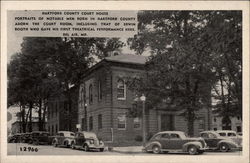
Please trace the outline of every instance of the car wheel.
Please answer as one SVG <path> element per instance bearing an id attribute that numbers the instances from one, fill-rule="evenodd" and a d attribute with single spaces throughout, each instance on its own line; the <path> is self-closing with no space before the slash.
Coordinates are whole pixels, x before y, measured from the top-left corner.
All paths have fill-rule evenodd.
<path id="1" fill-rule="evenodd" d="M 194 155 L 197 154 L 197 147 L 196 147 L 193 145 L 188 148 L 188 152 L 190 155 Z"/>
<path id="2" fill-rule="evenodd" d="M 83 148 L 84 148 L 84 151 L 89 151 L 89 148 L 87 144 L 85 144 Z"/>
<path id="3" fill-rule="evenodd" d="M 33 141 L 33 145 L 39 145 L 39 139 L 38 141 L 37 139 Z"/>
<path id="4" fill-rule="evenodd" d="M 200 150 L 199 149 L 198 154 L 203 154 L 205 152 Z"/>
<path id="5" fill-rule="evenodd" d="M 153 153 L 157 154 L 161 153 L 161 149 L 159 145 L 154 145 L 152 148 Z"/>
<path id="6" fill-rule="evenodd" d="M 59 146 L 58 145 L 57 140 L 55 138 L 52 142 L 52 145 L 55 147 Z"/>
<path id="7" fill-rule="evenodd" d="M 102 152 L 104 151 L 104 148 L 100 148 L 99 151 Z"/>
<path id="8" fill-rule="evenodd" d="M 75 149 L 75 143 L 73 141 L 71 144 L 71 148 L 74 149 Z"/>
<path id="9" fill-rule="evenodd" d="M 221 145 L 220 143 L 219 150 L 222 152 L 227 152 L 229 150 L 229 146 L 227 144 L 223 143 Z"/>
<path id="10" fill-rule="evenodd" d="M 64 146 L 69 147 L 69 145 L 68 141 L 65 141 L 64 144 Z"/>

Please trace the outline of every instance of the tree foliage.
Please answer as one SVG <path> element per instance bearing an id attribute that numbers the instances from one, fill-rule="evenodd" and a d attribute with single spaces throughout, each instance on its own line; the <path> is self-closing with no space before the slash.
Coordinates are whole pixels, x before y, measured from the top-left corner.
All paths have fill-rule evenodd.
<path id="1" fill-rule="evenodd" d="M 229 84 L 228 91 L 228 96 L 233 94 L 232 89 L 236 85 L 242 82 L 236 78 L 241 78 L 241 41 L 241 13 L 236 11 L 147 11 L 143 11 L 138 15 L 139 23 L 139 34 L 132 39 L 128 39 L 131 49 L 137 50 L 137 54 L 141 54 L 145 51 L 150 51 L 151 55 L 146 66 L 147 73 L 143 80 L 137 81 L 138 85 L 134 88 L 142 92 L 146 93 L 149 106 L 157 108 L 161 107 L 170 109 L 172 107 L 185 109 L 184 115 L 188 121 L 188 130 L 190 135 L 193 135 L 193 124 L 196 117 L 196 111 L 205 106 L 209 106 L 210 102 L 210 91 L 219 81 L 217 74 L 224 69 L 227 70 L 223 80 L 228 83 L 233 81 L 235 84 Z M 241 88 L 237 86 L 234 91 L 238 96 L 240 100 Z"/>
<path id="2" fill-rule="evenodd" d="M 109 52 L 115 49 L 122 47 L 123 43 L 119 39 L 113 38 L 108 39 L 104 38 L 52 38 L 28 37 L 23 39 L 21 53 L 14 55 L 8 66 L 8 105 L 19 104 L 24 108 L 29 106 L 29 118 L 31 123 L 32 115 L 32 110 L 38 110 L 40 126 L 40 130 L 43 130 L 42 124 L 45 119 L 47 104 L 49 98 L 63 94 L 71 102 L 70 87 L 79 85 L 81 78 L 86 70 L 92 65 L 96 58 L 102 58 L 109 55 Z M 25 116 L 25 109 L 23 109 L 23 114 L 21 115 Z M 70 103 L 68 107 L 71 107 Z"/>

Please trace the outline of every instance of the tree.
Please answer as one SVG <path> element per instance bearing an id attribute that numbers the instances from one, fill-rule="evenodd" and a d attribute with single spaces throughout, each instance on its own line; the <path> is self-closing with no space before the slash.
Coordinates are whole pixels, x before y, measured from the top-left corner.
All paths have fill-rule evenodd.
<path id="1" fill-rule="evenodd" d="M 238 116 L 242 117 L 242 11 L 233 11 L 223 12 L 219 11 L 214 13 L 213 18 L 208 25 L 209 41 L 213 42 L 212 46 L 214 58 L 214 69 L 218 83 L 218 85 L 214 86 L 214 97 L 217 102 L 215 106 L 215 110 L 219 115 L 226 119 L 227 119 L 231 116 Z"/>
<path id="2" fill-rule="evenodd" d="M 104 38 L 40 38 L 36 37 L 36 38 L 29 37 L 24 39 L 22 45 L 22 53 L 15 55 L 8 66 L 8 77 L 9 81 L 8 88 L 8 92 L 9 105 L 21 102 L 24 108 L 28 105 L 29 109 L 29 119 L 31 124 L 32 118 L 32 110 L 38 108 L 39 122 L 39 130 L 43 130 L 48 99 L 63 93 L 68 100 L 69 110 L 71 110 L 71 93 L 70 88 L 75 85 L 79 85 L 84 72 L 95 62 L 94 58 L 102 58 L 108 55 L 110 51 L 123 46 L 122 42 L 115 38 L 108 39 Z M 30 124 L 30 126 L 30 132 L 32 129 Z M 22 122 L 25 126 L 25 121 Z"/>
<path id="3" fill-rule="evenodd" d="M 231 15 L 238 16 L 234 12 L 230 13 L 225 11 L 223 14 L 217 14 L 217 11 L 143 11 L 138 15 L 139 23 L 139 30 L 138 35 L 133 38 L 128 40 L 131 48 L 137 51 L 138 54 L 142 54 L 146 50 L 151 50 L 151 56 L 146 65 L 146 73 L 145 79 L 138 82 L 137 90 L 142 91 L 146 94 L 149 100 L 147 105 L 156 106 L 159 104 L 164 104 L 165 108 L 169 107 L 180 108 L 185 108 L 185 112 L 184 116 L 188 119 L 188 131 L 189 135 L 193 135 L 194 127 L 193 125 L 196 118 L 195 112 L 205 105 L 210 106 L 210 90 L 217 82 L 215 67 L 214 62 L 216 61 L 215 57 L 221 54 L 214 47 L 214 40 L 216 40 L 217 35 L 211 32 L 216 24 L 221 23 L 226 19 L 219 16 L 226 17 Z M 225 25 L 222 24 L 219 29 L 224 29 Z M 227 39 L 222 42 L 227 43 L 228 39 Z M 216 41 L 221 42 L 221 39 Z M 239 50 L 239 56 L 241 54 Z"/>

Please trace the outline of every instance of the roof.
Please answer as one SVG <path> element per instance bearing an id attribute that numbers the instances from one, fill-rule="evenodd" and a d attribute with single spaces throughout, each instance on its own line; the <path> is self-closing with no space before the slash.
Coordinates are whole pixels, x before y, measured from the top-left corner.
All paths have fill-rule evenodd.
<path id="1" fill-rule="evenodd" d="M 162 131 L 157 133 L 158 134 L 169 133 L 182 134 L 185 132 L 181 131 Z"/>
<path id="2" fill-rule="evenodd" d="M 236 131 L 230 130 L 218 130 L 215 132 L 234 132 Z"/>
<path id="3" fill-rule="evenodd" d="M 103 60 L 105 60 L 113 62 L 125 63 L 136 64 L 145 64 L 147 60 L 148 56 L 137 55 L 129 54 L 122 54 L 118 55 L 109 57 L 107 57 Z"/>

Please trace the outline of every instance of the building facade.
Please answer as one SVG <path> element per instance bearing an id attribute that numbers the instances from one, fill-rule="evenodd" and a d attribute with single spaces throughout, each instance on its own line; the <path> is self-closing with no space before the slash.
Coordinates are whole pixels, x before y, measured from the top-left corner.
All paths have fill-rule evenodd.
<path id="1" fill-rule="evenodd" d="M 240 116 L 236 116 L 234 117 L 230 116 L 228 120 L 228 125 L 226 125 L 226 119 L 221 116 L 216 115 L 218 114 L 213 114 L 212 117 L 212 129 L 215 130 L 233 130 L 239 133 L 243 132 L 242 131 L 242 120 Z"/>
<path id="2" fill-rule="evenodd" d="M 114 142 L 135 140 L 137 137 L 142 136 L 142 122 L 141 118 L 130 118 L 127 113 L 133 106 L 134 100 L 136 96 L 134 92 L 128 89 L 126 80 L 140 76 L 145 72 L 144 67 L 147 58 L 145 56 L 131 55 L 118 55 L 116 56 L 108 57 L 89 69 L 82 81 L 79 89 L 78 112 L 78 123 L 81 131 L 93 131 L 104 140 Z M 182 117 L 183 110 L 177 109 L 165 109 L 167 108 L 157 109 L 150 108 L 146 115 L 146 120 L 147 124 L 146 126 L 147 134 L 150 135 L 160 131 L 171 130 L 178 130 L 187 132 L 187 122 L 183 116 Z M 203 108 L 197 113 L 199 117 L 194 124 L 195 135 L 198 135 L 199 131 L 210 129 L 210 122 L 211 124 L 209 113 L 210 113 L 208 108 Z"/>
<path id="3" fill-rule="evenodd" d="M 76 126 L 77 122 L 78 106 L 78 87 L 72 87 L 70 91 L 70 94 L 71 102 L 69 102 L 69 98 L 66 98 L 64 94 L 61 94 L 57 96 L 51 97 L 48 102 L 48 115 L 47 130 L 51 135 L 55 135 L 58 131 L 69 131 L 76 132 L 77 130 Z"/>

